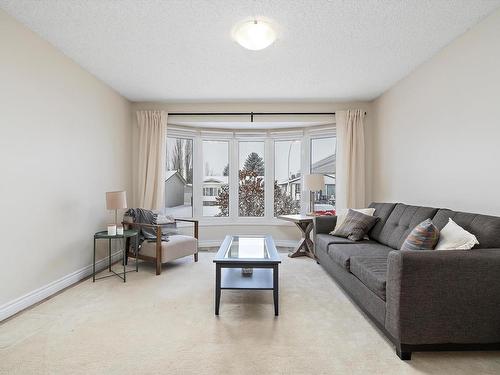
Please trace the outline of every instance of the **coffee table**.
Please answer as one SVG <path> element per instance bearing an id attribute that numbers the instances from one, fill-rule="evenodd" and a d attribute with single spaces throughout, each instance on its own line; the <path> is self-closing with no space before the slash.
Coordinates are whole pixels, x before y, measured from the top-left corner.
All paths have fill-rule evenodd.
<path id="1" fill-rule="evenodd" d="M 220 247 L 215 257 L 214 262 L 216 266 L 216 272 L 215 315 L 219 315 L 221 291 L 225 289 L 246 290 L 273 290 L 274 307 L 275 315 L 278 316 L 278 265 L 282 262 L 276 248 L 272 236 L 239 236 L 227 235 Z M 251 274 L 244 274 L 242 269 L 254 269 Z"/>

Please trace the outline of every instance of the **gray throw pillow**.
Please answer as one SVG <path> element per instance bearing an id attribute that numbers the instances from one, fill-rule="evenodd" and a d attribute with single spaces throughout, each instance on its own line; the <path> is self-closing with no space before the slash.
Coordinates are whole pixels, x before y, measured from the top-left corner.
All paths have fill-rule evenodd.
<path id="1" fill-rule="evenodd" d="M 378 217 L 366 215 L 362 213 L 349 209 L 345 219 L 343 223 L 338 227 L 334 230 L 332 234 L 339 237 L 347 238 L 353 241 L 358 241 L 363 239 L 370 229 L 374 226 L 378 219 Z"/>
<path id="2" fill-rule="evenodd" d="M 426 220 L 417 225 L 410 233 L 402 245 L 401 250 L 433 250 L 437 243 L 439 239 L 440 232 L 430 219 L 426 219 Z"/>

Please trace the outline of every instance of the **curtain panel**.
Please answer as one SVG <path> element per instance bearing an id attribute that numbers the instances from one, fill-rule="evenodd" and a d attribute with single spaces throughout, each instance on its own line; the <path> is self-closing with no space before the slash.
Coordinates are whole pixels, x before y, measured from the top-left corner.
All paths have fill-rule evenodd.
<path id="1" fill-rule="evenodd" d="M 361 208 L 365 206 L 365 150 L 364 127 L 364 111 L 358 109 L 353 110 L 336 111 L 337 152 L 336 189 L 336 205 L 337 211 L 348 208 Z"/>
<path id="2" fill-rule="evenodd" d="M 137 111 L 137 123 L 139 130 L 139 145 L 137 185 L 137 203 L 138 207 L 152 210 L 157 209 L 163 209 L 165 196 L 166 143 L 167 129 L 167 113 L 164 111 L 149 111 Z"/>

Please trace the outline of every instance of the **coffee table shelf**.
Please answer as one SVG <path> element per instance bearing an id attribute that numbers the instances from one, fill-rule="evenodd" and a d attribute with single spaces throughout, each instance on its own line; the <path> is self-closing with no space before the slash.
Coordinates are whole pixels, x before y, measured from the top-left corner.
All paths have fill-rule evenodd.
<path id="1" fill-rule="evenodd" d="M 221 270 L 222 275 L 221 278 L 221 289 L 229 289 L 252 290 L 273 290 L 273 269 L 262 269 L 254 268 L 252 276 L 243 276 L 240 268 L 225 268 Z"/>

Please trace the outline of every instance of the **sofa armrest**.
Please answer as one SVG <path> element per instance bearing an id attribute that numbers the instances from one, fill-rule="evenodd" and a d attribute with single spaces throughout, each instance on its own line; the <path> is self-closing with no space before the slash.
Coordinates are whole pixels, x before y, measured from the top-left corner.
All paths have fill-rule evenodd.
<path id="1" fill-rule="evenodd" d="M 416 251 L 393 251 L 389 253 L 386 292 L 386 317 L 385 326 L 388 331 L 398 342 L 411 345 L 449 343 L 500 343 L 500 249 L 477 249 L 478 250 Z"/>
<path id="2" fill-rule="evenodd" d="M 314 219 L 314 235 L 319 234 L 329 234 L 334 228 L 336 224 L 337 218 L 337 216 L 316 216 Z"/>

